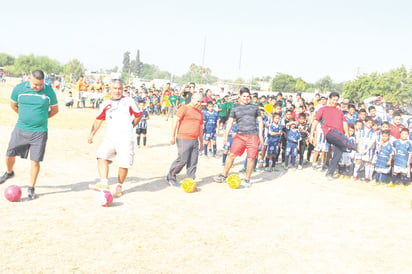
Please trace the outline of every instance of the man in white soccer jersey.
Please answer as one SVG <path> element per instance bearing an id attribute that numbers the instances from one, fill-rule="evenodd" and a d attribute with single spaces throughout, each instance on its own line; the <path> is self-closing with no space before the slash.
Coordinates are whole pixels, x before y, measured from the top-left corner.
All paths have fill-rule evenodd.
<path id="1" fill-rule="evenodd" d="M 88 185 L 92 190 L 109 190 L 108 179 L 109 165 L 116 155 L 118 158 L 118 183 L 115 192 L 115 196 L 122 196 L 122 185 L 126 178 L 129 168 L 132 167 L 134 159 L 134 133 L 133 129 L 138 123 L 142 117 L 142 113 L 132 98 L 123 96 L 123 83 L 119 80 L 113 80 L 110 91 L 111 99 L 103 102 L 100 108 L 99 113 L 95 120 L 87 141 L 91 144 L 94 136 L 100 127 L 103 121 L 107 120 L 106 134 L 103 142 L 97 152 L 98 168 L 100 179 L 100 183 Z"/>

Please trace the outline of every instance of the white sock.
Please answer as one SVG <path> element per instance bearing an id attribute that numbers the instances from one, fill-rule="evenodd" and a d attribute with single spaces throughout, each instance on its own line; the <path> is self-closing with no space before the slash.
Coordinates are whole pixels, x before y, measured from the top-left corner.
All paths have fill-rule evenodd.
<path id="1" fill-rule="evenodd" d="M 353 176 L 356 177 L 357 177 L 360 166 L 361 165 L 355 164 L 354 169 L 354 171 Z"/>

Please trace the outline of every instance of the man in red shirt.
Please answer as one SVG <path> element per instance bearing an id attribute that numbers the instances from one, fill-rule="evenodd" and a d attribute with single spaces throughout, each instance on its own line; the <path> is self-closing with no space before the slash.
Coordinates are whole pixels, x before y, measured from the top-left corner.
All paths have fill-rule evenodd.
<path id="1" fill-rule="evenodd" d="M 390 131 L 390 135 L 397 139 L 400 139 L 400 133 L 403 128 L 404 128 L 402 124 L 401 123 L 401 116 L 399 112 L 394 112 L 392 120 L 392 122 L 389 129 Z"/>
<path id="2" fill-rule="evenodd" d="M 333 179 L 333 174 L 336 169 L 343 152 L 347 148 L 351 149 L 356 150 L 356 146 L 349 143 L 347 138 L 348 134 L 348 126 L 343 112 L 337 107 L 339 98 L 339 94 L 336 92 L 331 92 L 329 96 L 329 100 L 328 105 L 321 108 L 317 112 L 315 118 L 312 125 L 310 137 L 310 142 L 316 147 L 316 128 L 319 122 L 322 121 L 322 130 L 327 139 L 328 143 L 333 145 L 333 156 L 330 162 L 328 170 L 326 175 L 329 179 Z"/>
<path id="3" fill-rule="evenodd" d="M 180 187 L 180 184 L 176 180 L 177 173 L 178 175 L 185 165 L 186 167 L 186 173 L 188 178 L 195 179 L 195 175 L 197 167 L 199 149 L 203 149 L 203 117 L 202 112 L 198 109 L 201 105 L 202 97 L 202 93 L 193 93 L 189 104 L 180 106 L 173 120 L 172 127 L 171 138 L 170 142 L 172 145 L 176 143 L 178 151 L 178 158 L 172 163 L 166 178 L 167 182 L 172 186 Z"/>

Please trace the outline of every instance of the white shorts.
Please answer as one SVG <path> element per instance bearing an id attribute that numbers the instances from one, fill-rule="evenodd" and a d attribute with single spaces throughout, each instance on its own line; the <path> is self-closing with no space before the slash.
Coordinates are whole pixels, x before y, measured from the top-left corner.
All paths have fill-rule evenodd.
<path id="1" fill-rule="evenodd" d="M 317 135 L 317 140 L 316 145 L 314 149 L 314 151 L 327 152 L 329 151 L 330 144 L 327 141 L 322 130 L 320 130 Z"/>
<path id="2" fill-rule="evenodd" d="M 374 152 L 372 151 L 370 151 L 364 154 L 362 154 L 356 153 L 355 155 L 355 159 L 357 160 L 361 160 L 366 162 L 370 162 L 372 161 L 374 156 Z"/>
<path id="3" fill-rule="evenodd" d="M 393 173 L 399 174 L 400 173 L 406 174 L 408 173 L 408 169 L 406 166 L 405 168 L 398 166 L 394 165 L 393 168 Z"/>
<path id="4" fill-rule="evenodd" d="M 386 167 L 388 168 L 375 168 L 375 172 L 379 173 L 388 174 L 390 173 L 391 167 L 391 166 Z"/>
<path id="5" fill-rule="evenodd" d="M 96 154 L 97 158 L 105 159 L 112 162 L 117 155 L 118 166 L 122 168 L 129 168 L 133 166 L 134 158 L 134 140 L 124 140 L 114 141 L 105 139 L 99 148 Z"/>
<path id="6" fill-rule="evenodd" d="M 348 166 L 352 164 L 352 161 L 350 153 L 346 152 L 345 151 L 342 155 L 342 156 L 339 162 L 339 165 L 343 165 Z"/>

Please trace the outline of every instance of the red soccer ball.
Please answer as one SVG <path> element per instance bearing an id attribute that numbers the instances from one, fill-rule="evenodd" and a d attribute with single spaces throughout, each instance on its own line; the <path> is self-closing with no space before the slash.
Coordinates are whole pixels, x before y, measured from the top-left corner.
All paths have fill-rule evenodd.
<path id="1" fill-rule="evenodd" d="M 21 188 L 19 186 L 15 185 L 9 185 L 5 190 L 4 195 L 7 200 L 11 202 L 15 202 L 19 200 L 21 198 L 22 194 Z"/>

